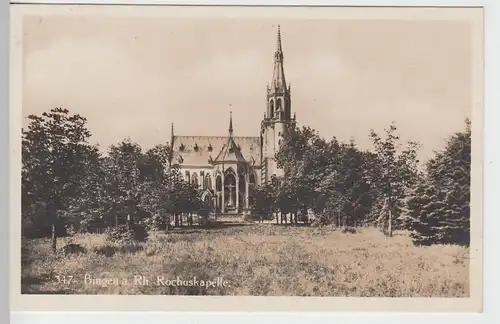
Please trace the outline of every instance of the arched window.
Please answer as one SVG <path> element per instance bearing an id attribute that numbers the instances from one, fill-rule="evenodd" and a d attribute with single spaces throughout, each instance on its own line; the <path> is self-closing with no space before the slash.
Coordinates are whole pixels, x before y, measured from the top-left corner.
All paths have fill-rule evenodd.
<path id="1" fill-rule="evenodd" d="M 189 184 L 190 180 L 190 173 L 191 172 L 187 171 L 185 173 L 185 179 Z"/>
<path id="2" fill-rule="evenodd" d="M 277 101 L 277 107 L 276 107 L 278 111 L 281 110 L 282 106 L 282 100 L 280 97 Z"/>
<path id="3" fill-rule="evenodd" d="M 253 172 L 251 174 L 250 172 L 249 183 L 251 184 L 255 184 L 255 176 Z"/>
<path id="4" fill-rule="evenodd" d="M 217 191 L 221 191 L 222 189 L 222 179 L 220 175 L 219 174 L 216 178 L 216 189 Z"/>
<path id="5" fill-rule="evenodd" d="M 240 174 L 239 177 L 239 191 L 241 192 L 245 192 L 245 178 L 243 174 Z"/>
<path id="6" fill-rule="evenodd" d="M 290 113 L 289 101 L 286 97 L 284 100 L 284 105 L 285 117 L 286 119 L 290 119 L 291 118 Z"/>
<path id="7" fill-rule="evenodd" d="M 196 185 L 197 187 L 199 184 L 198 179 L 198 175 L 195 173 L 193 173 L 192 176 L 192 184 Z"/>
<path id="8" fill-rule="evenodd" d="M 211 178 L 209 174 L 206 174 L 203 180 L 204 185 L 204 189 L 212 189 L 211 180 Z"/>
<path id="9" fill-rule="evenodd" d="M 270 101 L 270 118 L 274 118 L 275 112 L 274 101 L 272 98 Z"/>
<path id="10" fill-rule="evenodd" d="M 224 182 L 225 186 L 235 186 L 236 184 L 236 179 L 234 174 L 232 173 L 227 173 L 224 177 Z"/>

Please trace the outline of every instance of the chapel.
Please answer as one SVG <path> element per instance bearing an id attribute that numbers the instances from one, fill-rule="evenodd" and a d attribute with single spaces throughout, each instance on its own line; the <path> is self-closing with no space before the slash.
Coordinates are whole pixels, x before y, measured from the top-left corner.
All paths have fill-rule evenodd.
<path id="1" fill-rule="evenodd" d="M 227 136 L 198 136 L 176 135 L 172 124 L 171 142 L 173 154 L 173 163 L 178 165 L 185 180 L 199 186 L 200 198 L 210 206 L 216 214 L 246 214 L 252 212 L 253 188 L 269 181 L 272 175 L 280 176 L 284 173 L 276 164 L 274 157 L 280 146 L 281 140 L 287 133 L 288 127 L 296 127 L 295 115 L 291 115 L 291 85 L 286 83 L 283 63 L 284 59 L 280 29 L 278 25 L 277 38 L 277 45 L 274 57 L 273 75 L 271 83 L 267 85 L 265 114 L 261 122 L 259 135 L 254 137 L 242 136 L 237 136 L 237 132 L 233 129 L 232 113 L 230 112 Z"/>

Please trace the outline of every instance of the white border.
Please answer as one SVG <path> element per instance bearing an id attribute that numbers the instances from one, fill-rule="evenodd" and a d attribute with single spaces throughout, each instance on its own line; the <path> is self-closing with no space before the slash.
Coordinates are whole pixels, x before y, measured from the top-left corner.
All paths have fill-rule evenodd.
<path id="1" fill-rule="evenodd" d="M 300 1 L 275 1 L 264 1 L 268 5 L 355 5 L 359 6 L 368 5 L 385 5 L 406 6 L 410 5 L 455 6 L 485 6 L 485 37 L 486 41 L 485 58 L 485 138 L 485 180 L 484 193 L 485 201 L 484 205 L 485 219 L 484 234 L 485 238 L 484 263 L 484 313 L 480 315 L 472 314 L 423 314 L 413 315 L 393 313 L 388 315 L 364 313 L 354 313 L 320 314 L 314 313 L 302 314 L 298 313 L 248 314 L 232 314 L 224 316 L 216 313 L 163 313 L 84 313 L 74 313 L 70 320 L 75 323 L 85 323 L 93 321 L 109 322 L 112 318 L 124 323 L 141 321 L 144 317 L 149 323 L 172 321 L 176 323 L 189 323 L 212 319 L 220 323 L 225 320 L 229 322 L 254 322 L 269 318 L 269 322 L 275 322 L 279 319 L 289 322 L 295 319 L 301 323 L 306 323 L 318 321 L 324 322 L 329 316 L 333 321 L 360 320 L 372 323 L 398 323 L 402 321 L 419 323 L 436 318 L 436 322 L 470 323 L 475 322 L 494 323 L 499 322 L 498 302 L 500 298 L 494 298 L 493 294 L 499 291 L 499 281 L 495 276 L 495 266 L 498 267 L 498 251 L 487 247 L 500 246 L 492 241 L 499 238 L 495 230 L 500 228 L 498 208 L 495 203 L 496 190 L 500 180 L 494 162 L 498 155 L 498 149 L 495 150 L 496 135 L 500 135 L 492 123 L 499 120 L 497 110 L 500 106 L 496 91 L 500 83 L 499 66 L 495 59 L 500 58 L 499 48 L 494 46 L 500 35 L 500 4 L 496 0 L 488 1 L 442 1 L 436 2 L 423 0 L 417 1 L 353 1 L 349 3 L 338 1 L 317 1 L 304 3 Z M 264 3 L 263 1 L 122 1 L 61 1 L 50 1 L 32 0 L 16 2 L 50 3 L 137 4 L 204 4 L 208 5 L 221 4 L 229 4 L 256 5 Z M 13 323 L 67 323 L 69 313 L 46 313 L 42 316 L 38 313 L 17 313 L 12 316 Z M 10 119 L 1 118 L 4 122 Z M 9 109 L 3 109 L 5 113 Z"/>

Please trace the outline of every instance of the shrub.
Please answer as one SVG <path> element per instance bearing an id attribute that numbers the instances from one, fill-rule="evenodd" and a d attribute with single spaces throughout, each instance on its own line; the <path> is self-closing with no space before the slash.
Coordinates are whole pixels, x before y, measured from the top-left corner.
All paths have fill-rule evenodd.
<path id="1" fill-rule="evenodd" d="M 157 230 L 161 230 L 166 228 L 166 224 L 165 217 L 162 216 L 158 214 L 156 214 L 149 217 L 144 218 L 143 223 L 146 229 L 152 231 Z"/>
<path id="2" fill-rule="evenodd" d="M 88 251 L 86 249 L 79 244 L 71 243 L 62 247 L 62 249 L 61 249 L 64 255 L 75 254 L 80 254 L 80 253 L 84 254 Z"/>
<path id="3" fill-rule="evenodd" d="M 148 233 L 145 227 L 141 224 L 135 224 L 127 225 L 123 224 L 116 227 L 109 228 L 106 232 L 106 240 L 117 243 L 130 243 L 138 241 L 139 242 L 145 242 L 148 237 Z"/>

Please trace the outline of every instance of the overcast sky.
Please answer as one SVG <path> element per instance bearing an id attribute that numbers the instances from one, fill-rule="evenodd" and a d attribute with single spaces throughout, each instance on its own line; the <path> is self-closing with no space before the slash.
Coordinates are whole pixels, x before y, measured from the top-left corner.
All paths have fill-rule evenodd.
<path id="1" fill-rule="evenodd" d="M 104 147 L 128 137 L 146 147 L 169 141 L 172 121 L 177 135 L 227 135 L 230 108 L 233 112 L 234 133 L 238 136 L 258 136 L 262 117 L 265 111 L 265 90 L 272 77 L 273 56 L 276 46 L 276 23 L 281 25 L 286 80 L 292 85 L 292 112 L 296 112 L 298 123 L 317 129 L 323 136 L 347 141 L 353 137 L 361 148 L 369 148 L 368 134 L 371 127 L 380 132 L 394 120 L 404 140 L 418 140 L 423 146 L 421 153 L 423 159 L 428 158 L 433 149 L 440 149 L 446 136 L 464 128 L 464 119 L 472 114 L 471 69 L 472 57 L 470 24 L 458 21 L 264 19 L 248 18 L 214 18 L 108 17 L 88 16 L 26 17 L 24 23 L 23 115 L 38 114 L 57 106 L 63 107 L 87 117 L 93 140 Z"/>

